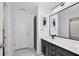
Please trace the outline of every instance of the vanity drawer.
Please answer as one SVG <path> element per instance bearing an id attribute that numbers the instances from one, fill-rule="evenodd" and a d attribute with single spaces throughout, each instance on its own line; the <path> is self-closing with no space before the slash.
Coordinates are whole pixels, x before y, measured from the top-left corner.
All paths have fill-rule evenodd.
<path id="1" fill-rule="evenodd" d="M 42 44 L 48 46 L 48 42 L 42 39 L 41 42 Z"/>
<path id="2" fill-rule="evenodd" d="M 51 44 L 50 48 L 51 46 L 51 49 L 55 50 L 55 45 Z"/>
<path id="3" fill-rule="evenodd" d="M 77 55 L 69 51 L 57 46 L 56 49 L 56 56 L 77 56 Z"/>
<path id="4" fill-rule="evenodd" d="M 55 49 L 55 45 L 51 43 L 49 43 L 49 48 L 54 49 Z"/>

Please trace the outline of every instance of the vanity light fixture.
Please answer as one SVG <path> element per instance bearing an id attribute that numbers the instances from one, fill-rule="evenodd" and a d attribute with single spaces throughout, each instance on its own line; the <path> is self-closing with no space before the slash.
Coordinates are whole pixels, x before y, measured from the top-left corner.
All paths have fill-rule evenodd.
<path id="1" fill-rule="evenodd" d="M 43 17 L 43 24 L 45 27 L 46 23 L 46 17 Z"/>

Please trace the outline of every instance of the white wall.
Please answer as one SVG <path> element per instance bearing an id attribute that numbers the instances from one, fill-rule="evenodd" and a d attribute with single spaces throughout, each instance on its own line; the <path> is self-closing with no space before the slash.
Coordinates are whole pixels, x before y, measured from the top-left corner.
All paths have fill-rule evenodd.
<path id="1" fill-rule="evenodd" d="M 63 11 L 58 14 L 59 26 L 58 26 L 59 28 L 58 33 L 59 31 L 59 36 L 68 37 L 69 37 L 69 19 L 71 19 L 75 17 L 79 17 L 79 4 L 76 5 L 68 9 Z"/>
<path id="2" fill-rule="evenodd" d="M 72 21 L 70 23 L 70 36 L 71 38 L 76 37 L 74 38 L 79 38 L 79 18 L 74 18 L 76 19 L 72 19 Z"/>
<path id="3" fill-rule="evenodd" d="M 3 35 L 2 31 L 3 33 L 3 2 L 0 2 L 0 46 L 3 42 L 3 36 L 1 35 Z M 2 56 L 3 51 L 2 50 L 4 49 L 0 48 L 0 56 Z"/>

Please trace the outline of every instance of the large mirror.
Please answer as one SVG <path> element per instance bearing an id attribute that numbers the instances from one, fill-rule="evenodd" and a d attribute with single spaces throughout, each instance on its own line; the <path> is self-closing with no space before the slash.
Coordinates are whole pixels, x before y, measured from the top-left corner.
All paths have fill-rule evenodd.
<path id="1" fill-rule="evenodd" d="M 79 40 L 79 3 L 76 4 L 66 9 L 61 11 L 62 11 L 57 13 L 57 14 L 50 16 L 49 25 L 50 25 L 49 27 L 49 33 L 50 33 L 50 35 L 55 35 L 55 36 L 64 37 L 64 38 L 70 38 L 70 39 Z M 54 23 L 54 22 L 51 22 L 53 20 L 51 19 L 52 17 L 56 16 L 56 18 L 54 19 L 54 21 L 58 20 L 57 22 L 55 22 L 56 23 L 59 23 L 55 26 L 51 28 L 51 25 L 54 25 L 53 23 Z M 55 31 L 52 30 L 52 28 L 54 28 L 55 29 Z M 54 32 L 56 32 L 55 34 Z M 59 25 L 57 26 L 57 25 Z M 51 24 L 52 23 L 52 24 Z M 54 33 L 54 34 L 53 34 Z"/>

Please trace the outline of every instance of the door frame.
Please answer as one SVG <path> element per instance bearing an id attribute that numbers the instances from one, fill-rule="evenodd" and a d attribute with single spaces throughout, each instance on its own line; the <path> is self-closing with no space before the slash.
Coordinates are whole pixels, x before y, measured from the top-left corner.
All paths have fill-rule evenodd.
<path id="1" fill-rule="evenodd" d="M 37 15 L 35 15 L 34 18 L 34 48 L 37 52 Z M 36 40 L 36 41 L 35 42 L 35 40 Z M 35 44 L 36 44 L 36 45 L 35 46 Z"/>
<path id="2" fill-rule="evenodd" d="M 4 46 L 5 44 L 4 52 L 5 56 L 13 56 L 14 54 L 13 50 L 14 51 L 13 45 L 14 41 L 12 41 L 12 27 L 11 20 L 12 22 L 11 13 L 11 6 L 9 2 L 3 2 L 3 13 L 4 11 L 3 20 L 3 28 L 5 31 L 4 35 L 6 36 L 6 39 L 4 39 Z"/>

